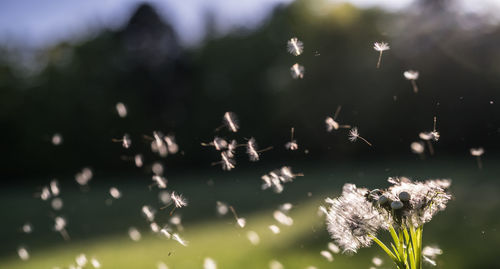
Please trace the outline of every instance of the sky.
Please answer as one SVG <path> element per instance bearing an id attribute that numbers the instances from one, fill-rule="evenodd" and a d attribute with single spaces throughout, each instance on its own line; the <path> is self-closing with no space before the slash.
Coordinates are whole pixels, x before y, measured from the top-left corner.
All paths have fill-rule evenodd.
<path id="1" fill-rule="evenodd" d="M 87 37 L 103 27 L 115 29 L 123 25 L 130 16 L 136 6 L 143 2 L 150 3 L 157 8 L 158 12 L 172 24 L 178 33 L 183 44 L 188 45 L 196 44 L 203 36 L 204 26 L 204 16 L 207 10 L 213 11 L 222 31 L 238 26 L 254 27 L 259 25 L 269 14 L 274 6 L 278 4 L 288 4 L 294 0 L 0 0 L 0 42 L 7 42 L 28 47 L 44 47 L 65 40 L 83 38 Z M 489 12 L 493 10 L 500 11 L 500 0 L 476 0 L 472 1 L 460 0 L 462 9 L 472 12 Z M 413 0 L 347 0 L 360 7 L 379 6 L 392 10 L 404 8 L 411 4 Z M 329 0 L 333 2 L 339 2 L 339 0 Z"/>

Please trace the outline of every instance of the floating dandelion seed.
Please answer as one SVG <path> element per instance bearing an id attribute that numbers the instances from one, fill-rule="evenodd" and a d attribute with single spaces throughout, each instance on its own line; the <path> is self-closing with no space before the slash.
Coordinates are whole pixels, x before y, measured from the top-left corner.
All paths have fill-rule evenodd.
<path id="1" fill-rule="evenodd" d="M 232 112 L 225 112 L 223 119 L 224 124 L 227 128 L 230 131 L 235 133 L 238 131 L 239 127 L 238 120 L 236 114 Z"/>
<path id="2" fill-rule="evenodd" d="M 28 250 L 24 247 L 19 247 L 17 251 L 18 252 L 18 256 L 19 256 L 21 260 L 25 261 L 29 259 L 30 257 Z"/>
<path id="3" fill-rule="evenodd" d="M 112 139 L 113 142 L 120 142 L 122 143 L 122 147 L 126 149 L 130 148 L 132 142 L 129 135 L 125 133 L 121 139 Z"/>
<path id="4" fill-rule="evenodd" d="M 269 268 L 272 269 L 284 269 L 284 267 L 279 261 L 275 260 L 271 260 L 269 263 Z"/>
<path id="5" fill-rule="evenodd" d="M 134 227 L 130 227 L 128 231 L 128 234 L 131 239 L 131 240 L 135 241 L 139 241 L 141 238 L 142 237 L 140 232 Z"/>
<path id="6" fill-rule="evenodd" d="M 227 147 L 226 154 L 228 157 L 233 158 L 235 153 L 235 149 L 240 145 L 238 145 L 236 140 L 233 140 L 229 143 L 228 143 Z"/>
<path id="7" fill-rule="evenodd" d="M 221 165 L 223 170 L 228 171 L 229 171 L 235 168 L 235 164 L 236 164 L 235 160 L 229 156 L 229 155 L 226 151 L 222 151 L 224 152 L 221 152 L 221 161 L 212 163 L 212 165 L 222 164 Z"/>
<path id="8" fill-rule="evenodd" d="M 170 229 L 169 230 L 168 226 L 163 227 L 160 231 L 160 233 L 166 237 L 167 239 L 171 239 L 172 235 Z"/>
<path id="9" fill-rule="evenodd" d="M 280 228 L 278 226 L 274 225 L 271 225 L 267 227 L 273 232 L 271 233 L 278 234 L 280 233 Z"/>
<path id="10" fill-rule="evenodd" d="M 63 206 L 63 200 L 61 198 L 58 197 L 54 198 L 51 202 L 51 207 L 55 210 L 61 210 Z"/>
<path id="11" fill-rule="evenodd" d="M 303 42 L 302 42 L 295 37 L 292 37 L 287 43 L 287 48 L 288 52 L 295 56 L 300 56 L 298 55 L 302 54 L 304 46 L 303 47 Z"/>
<path id="12" fill-rule="evenodd" d="M 419 138 L 425 141 L 429 149 L 429 153 L 432 155 L 434 155 L 434 149 L 432 144 L 431 141 L 433 138 L 433 134 L 432 136 L 431 132 L 422 132 L 420 133 L 419 134 Z"/>
<path id="13" fill-rule="evenodd" d="M 120 191 L 115 187 L 111 187 L 109 191 L 110 195 L 115 199 L 117 199 L 121 198 L 122 195 Z"/>
<path id="14" fill-rule="evenodd" d="M 164 168 L 162 164 L 158 162 L 154 162 L 156 163 L 153 163 L 152 168 L 151 166 L 152 172 L 156 175 L 162 175 L 164 171 Z"/>
<path id="15" fill-rule="evenodd" d="M 274 219 L 280 223 L 280 224 L 284 225 L 289 226 L 293 225 L 293 220 L 292 218 L 288 216 L 284 213 L 278 210 L 275 210 L 273 214 Z"/>
<path id="16" fill-rule="evenodd" d="M 263 191 L 264 190 L 269 188 L 273 188 L 274 192 L 279 193 L 283 192 L 284 186 L 283 188 L 283 183 L 292 182 L 295 177 L 299 176 L 303 176 L 304 175 L 300 173 L 298 174 L 294 174 L 291 169 L 291 167 L 284 166 L 280 170 L 276 170 L 272 171 L 267 174 L 263 175 L 261 178 L 264 182 L 262 186 Z"/>
<path id="17" fill-rule="evenodd" d="M 364 138 L 359 135 L 359 132 L 357 127 L 354 127 L 350 130 L 349 134 L 349 138 L 348 138 L 351 142 L 355 142 L 358 138 L 360 139 L 370 146 L 372 146 L 373 145 Z"/>
<path id="18" fill-rule="evenodd" d="M 372 262 L 376 267 L 377 265 L 377 267 L 382 265 L 383 264 L 383 260 L 382 259 L 378 257 L 374 257 L 373 259 L 372 257 Z"/>
<path id="19" fill-rule="evenodd" d="M 156 212 L 150 206 L 146 205 L 144 205 L 141 210 L 144 215 L 149 222 L 154 221 L 155 215 Z"/>
<path id="20" fill-rule="evenodd" d="M 214 146 L 214 148 L 218 151 L 224 150 L 224 149 L 228 148 L 228 142 L 224 139 L 218 137 L 214 137 L 213 141 L 212 141 L 208 143 L 201 143 L 202 146 Z"/>
<path id="21" fill-rule="evenodd" d="M 87 168 L 83 168 L 81 172 L 76 174 L 75 177 L 76 182 L 82 186 L 83 186 L 87 185 L 90 180 L 91 180 L 93 176 L 93 172 L 92 171 L 90 168 L 86 167 Z"/>
<path id="22" fill-rule="evenodd" d="M 236 221 L 238 226 L 242 228 L 244 228 L 246 225 L 246 219 L 244 218 L 239 218 L 236 212 L 236 211 L 233 206 L 229 206 L 229 208 L 233 214 L 234 217 Z"/>
<path id="23" fill-rule="evenodd" d="M 411 82 L 413 89 L 414 93 L 418 93 L 418 88 L 416 82 L 419 76 L 419 72 L 417 71 L 412 70 L 408 70 L 403 73 L 405 78 Z"/>
<path id="24" fill-rule="evenodd" d="M 153 140 L 151 143 L 151 150 L 156 153 L 161 157 L 166 157 L 168 154 L 168 148 L 165 142 L 164 141 L 164 137 L 162 133 L 157 131 L 154 131 L 153 134 Z"/>
<path id="25" fill-rule="evenodd" d="M 341 108 L 341 106 L 338 106 L 335 113 L 333 117 L 327 117 L 325 120 L 326 127 L 328 132 L 330 132 L 333 130 L 337 130 L 340 128 L 344 128 L 348 129 L 352 127 L 349 125 L 340 125 L 336 120 L 340 112 Z"/>
<path id="26" fill-rule="evenodd" d="M 217 269 L 217 266 L 216 261 L 209 257 L 204 258 L 203 269 Z"/>
<path id="27" fill-rule="evenodd" d="M 336 245 L 334 243 L 330 242 L 329 244 L 328 242 L 328 248 L 332 253 L 337 254 L 340 252 L 340 248 Z"/>
<path id="28" fill-rule="evenodd" d="M 266 151 L 273 149 L 270 147 L 260 150 L 258 150 L 258 147 L 256 142 L 254 138 L 253 137 L 249 139 L 246 146 L 247 148 L 247 153 L 249 156 L 250 161 L 258 161 L 260 158 L 260 153 Z"/>
<path id="29" fill-rule="evenodd" d="M 164 137 L 164 140 L 167 146 L 167 150 L 169 154 L 175 154 L 177 153 L 179 149 L 178 145 L 175 140 L 175 136 L 171 135 L 169 135 Z"/>
<path id="30" fill-rule="evenodd" d="M 66 228 L 65 230 L 67 223 L 65 218 L 59 216 L 54 219 L 54 230 L 60 233 L 64 240 L 68 241 L 69 240 L 70 240 L 69 234 L 67 233 Z"/>
<path id="31" fill-rule="evenodd" d="M 216 203 L 216 210 L 218 215 L 222 216 L 227 214 L 229 210 L 228 204 L 218 201 Z"/>
<path id="32" fill-rule="evenodd" d="M 157 185 L 159 189 L 163 189 L 167 188 L 167 179 L 164 177 L 156 175 L 154 175 L 153 174 L 152 179 L 155 185 Z"/>
<path id="33" fill-rule="evenodd" d="M 291 74 L 294 79 L 300 78 L 301 80 L 304 76 L 304 72 L 305 70 L 303 66 L 296 63 L 290 68 Z"/>
<path id="34" fill-rule="evenodd" d="M 52 193 L 53 196 L 58 196 L 60 192 L 59 185 L 57 179 L 55 179 L 50 182 L 50 189 Z"/>
<path id="35" fill-rule="evenodd" d="M 438 265 L 437 264 L 435 260 L 435 259 L 437 256 L 442 254 L 443 252 L 440 248 L 436 247 L 426 246 L 422 251 L 422 253 L 424 260 L 425 261 L 431 265 L 434 266 Z"/>
<path id="36" fill-rule="evenodd" d="M 290 203 L 285 203 L 279 206 L 279 210 L 285 213 L 289 212 L 293 207 L 294 206 Z"/>
<path id="37" fill-rule="evenodd" d="M 290 142 L 288 142 L 285 144 L 285 148 L 293 151 L 298 149 L 298 145 L 296 140 L 294 138 L 294 127 L 292 127 L 291 130 L 291 137 Z"/>
<path id="38" fill-rule="evenodd" d="M 183 246 L 187 246 L 188 244 L 188 242 L 183 239 L 176 233 L 172 234 L 172 239 L 176 241 Z"/>
<path id="39" fill-rule="evenodd" d="M 167 205 L 171 203 L 172 202 L 171 195 L 168 191 L 161 191 L 158 193 L 158 197 L 161 203 L 165 205 Z"/>
<path id="40" fill-rule="evenodd" d="M 30 234 L 33 230 L 33 225 L 29 222 L 28 222 L 24 224 L 21 229 L 22 231 L 23 232 L 27 234 Z"/>
<path id="41" fill-rule="evenodd" d="M 156 233 L 160 232 L 160 227 L 156 222 L 152 222 L 151 224 L 150 222 L 150 228 L 152 232 Z"/>
<path id="42" fill-rule="evenodd" d="M 85 254 L 81 253 L 83 254 L 79 254 L 75 259 L 76 263 L 79 267 L 83 267 L 87 264 L 88 260 Z"/>
<path id="43" fill-rule="evenodd" d="M 176 194 L 175 191 L 171 193 L 171 198 L 174 203 L 174 204 L 176 208 L 180 208 L 188 205 L 188 202 L 186 198 L 184 198 L 182 194 Z"/>
<path id="44" fill-rule="evenodd" d="M 437 118 L 438 117 L 434 116 L 433 121 L 433 131 L 431 132 L 432 138 L 434 141 L 438 141 L 440 137 L 440 135 L 436 128 Z"/>
<path id="45" fill-rule="evenodd" d="M 260 238 L 258 234 L 254 231 L 248 231 L 247 233 L 247 237 L 251 244 L 256 245 L 258 245 L 260 242 Z"/>
<path id="46" fill-rule="evenodd" d="M 377 68 L 380 68 L 381 60 L 383 51 L 389 50 L 390 48 L 388 43 L 382 42 L 375 42 L 374 45 L 374 49 L 379 52 L 379 56 L 377 64 Z"/>
<path id="47" fill-rule="evenodd" d="M 481 156 L 482 155 L 484 154 L 484 150 L 481 146 L 480 148 L 472 148 L 470 149 L 470 153 L 471 155 L 476 157 L 477 163 L 479 169 L 482 169 L 482 165 Z"/>
<path id="48" fill-rule="evenodd" d="M 168 269 L 168 267 L 165 263 L 161 262 L 158 262 L 157 265 L 157 269 Z"/>
<path id="49" fill-rule="evenodd" d="M 61 134 L 57 133 L 53 134 L 53 135 L 51 139 L 52 144 L 56 146 L 61 145 L 63 141 L 63 138 Z"/>
<path id="50" fill-rule="evenodd" d="M 183 219 L 179 216 L 181 215 L 175 215 L 170 218 L 170 223 L 173 225 L 175 225 L 178 231 L 182 231 L 183 229 L 182 222 L 181 224 L 182 220 Z"/>
<path id="51" fill-rule="evenodd" d="M 332 262 L 334 258 L 333 257 L 332 253 L 328 252 L 330 251 L 324 250 L 320 252 L 321 256 L 322 256 L 330 262 Z"/>
<path id="52" fill-rule="evenodd" d="M 101 263 L 95 258 L 91 258 L 90 263 L 91 261 L 91 263 L 94 268 L 99 268 L 101 267 Z"/>
<path id="53" fill-rule="evenodd" d="M 141 154 L 138 154 L 134 156 L 134 160 L 136 167 L 142 167 L 143 165 L 143 158 Z"/>
<path id="54" fill-rule="evenodd" d="M 51 197 L 51 193 L 48 187 L 43 187 L 40 194 L 40 198 L 45 201 L 46 200 L 47 200 Z"/>
<path id="55" fill-rule="evenodd" d="M 423 155 L 425 148 L 424 143 L 422 142 L 412 142 L 410 145 L 411 151 L 416 154 L 418 154 L 423 158 L 424 155 Z"/>
<path id="56" fill-rule="evenodd" d="M 118 102 L 115 107 L 118 114 L 121 118 L 125 118 L 127 115 L 127 109 L 125 105 L 123 103 L 119 102 Z"/>

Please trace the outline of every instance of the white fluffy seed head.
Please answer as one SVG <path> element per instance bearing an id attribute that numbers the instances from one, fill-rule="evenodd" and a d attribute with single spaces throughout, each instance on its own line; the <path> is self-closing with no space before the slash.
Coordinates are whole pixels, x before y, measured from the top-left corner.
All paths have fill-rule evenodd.
<path id="1" fill-rule="evenodd" d="M 125 118 L 127 115 L 127 110 L 126 106 L 122 102 L 118 102 L 115 107 L 118 114 L 121 118 Z"/>
<path id="2" fill-rule="evenodd" d="M 302 79 L 304 76 L 305 68 L 297 63 L 293 65 L 292 66 L 290 69 L 291 74 L 294 79 Z"/>
<path id="3" fill-rule="evenodd" d="M 332 253 L 326 250 L 324 250 L 320 252 L 321 256 L 322 256 L 330 262 L 334 261 L 333 260 L 333 255 L 331 254 Z"/>
<path id="4" fill-rule="evenodd" d="M 280 232 L 280 228 L 276 225 L 272 225 L 268 226 L 272 233 L 277 234 L 281 233 Z"/>
<path id="5" fill-rule="evenodd" d="M 474 156 L 478 157 L 484 154 L 484 150 L 481 146 L 480 148 L 472 148 L 470 149 L 470 153 L 473 157 Z"/>
<path id="6" fill-rule="evenodd" d="M 131 239 L 131 240 L 135 241 L 139 241 L 141 238 L 142 237 L 140 232 L 134 227 L 130 227 L 128 231 L 129 236 Z"/>
<path id="7" fill-rule="evenodd" d="M 425 148 L 424 144 L 421 142 L 412 142 L 410 146 L 412 152 L 416 154 L 422 154 L 424 152 Z"/>
<path id="8" fill-rule="evenodd" d="M 288 52 L 295 56 L 300 56 L 298 55 L 302 54 L 304 46 L 303 47 L 303 42 L 302 42 L 295 37 L 294 37 L 287 41 L 287 48 Z"/>
<path id="9" fill-rule="evenodd" d="M 19 247 L 17 251 L 18 252 L 18 256 L 19 256 L 21 260 L 25 261 L 29 259 L 30 257 L 28 250 L 24 247 Z"/>
<path id="10" fill-rule="evenodd" d="M 56 146 L 61 145 L 63 141 L 63 138 L 61 134 L 57 133 L 53 134 L 53 135 L 51 139 L 52 144 Z"/>
<path id="11" fill-rule="evenodd" d="M 375 42 L 374 45 L 374 49 L 377 51 L 381 52 L 387 50 L 391 49 L 390 48 L 389 44 L 384 42 Z"/>
<path id="12" fill-rule="evenodd" d="M 256 245 L 258 245 L 260 242 L 260 238 L 258 234 L 254 231 L 248 231 L 247 233 L 247 237 L 251 244 Z"/>
<path id="13" fill-rule="evenodd" d="M 419 76 L 419 72 L 417 71 L 412 70 L 408 70 L 403 73 L 405 78 L 408 80 L 417 80 Z"/>
<path id="14" fill-rule="evenodd" d="M 207 257 L 204 259 L 203 268 L 204 269 L 217 269 L 217 265 L 214 259 L 210 258 L 211 257 Z"/>
<path id="15" fill-rule="evenodd" d="M 111 187 L 109 191 L 110 195 L 114 198 L 117 199 L 121 198 L 122 195 L 120 191 L 115 187 Z"/>

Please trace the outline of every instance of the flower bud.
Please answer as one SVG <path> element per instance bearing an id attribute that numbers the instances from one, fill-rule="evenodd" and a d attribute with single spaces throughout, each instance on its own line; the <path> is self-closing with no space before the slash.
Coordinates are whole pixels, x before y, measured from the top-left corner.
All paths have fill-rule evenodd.
<path id="1" fill-rule="evenodd" d="M 404 191 L 400 193 L 399 194 L 399 199 L 404 202 L 405 202 L 409 201 L 411 197 L 409 193 Z"/>
<path id="2" fill-rule="evenodd" d="M 402 202 L 400 201 L 393 201 L 391 204 L 391 208 L 395 210 L 401 209 L 404 206 Z"/>

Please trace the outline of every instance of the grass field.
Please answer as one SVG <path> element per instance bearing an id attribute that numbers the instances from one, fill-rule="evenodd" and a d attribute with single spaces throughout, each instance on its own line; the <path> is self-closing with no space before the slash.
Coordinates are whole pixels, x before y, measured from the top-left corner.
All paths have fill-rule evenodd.
<path id="1" fill-rule="evenodd" d="M 149 178 L 134 179 L 100 178 L 97 174 L 90 184 L 90 190 L 83 192 L 70 180 L 61 182 L 62 195 L 65 205 L 60 214 L 68 218 L 68 231 L 72 239 L 66 242 L 51 229 L 53 215 L 48 204 L 32 197 L 35 190 L 24 187 L 3 189 L 0 194 L 4 214 L 2 218 L 0 268 L 67 268 L 81 252 L 90 257 L 96 257 L 102 264 L 102 268 L 155 268 L 160 260 L 172 268 L 202 268 L 204 257 L 210 257 L 217 261 L 219 268 L 269 268 L 270 260 L 277 260 L 287 268 L 306 268 L 311 265 L 320 268 L 370 268 L 372 257 L 379 256 L 385 261 L 381 268 L 394 268 L 378 247 L 363 249 L 353 256 L 334 254 L 334 261 L 330 263 L 318 253 L 327 248 L 329 237 L 325 230 L 323 217 L 318 216 L 317 209 L 325 197 L 338 195 L 344 182 L 350 182 L 366 187 L 387 186 L 385 181 L 388 176 L 404 175 L 417 179 L 448 177 L 454 180 L 452 190 L 455 197 L 447 210 L 438 214 L 432 222 L 425 227 L 424 244 L 439 245 L 445 253 L 438 258 L 438 268 L 500 268 L 497 255 L 500 238 L 498 233 L 500 202 L 498 176 L 500 168 L 495 166 L 493 161 L 485 161 L 485 170 L 478 171 L 473 160 L 448 161 L 442 161 L 373 163 L 369 164 L 295 165 L 293 169 L 306 175 L 286 185 L 283 194 L 260 190 L 260 175 L 268 171 L 268 167 L 258 167 L 253 170 L 224 173 L 217 171 L 206 173 L 193 173 L 171 177 L 169 183 L 172 188 L 184 194 L 191 201 L 188 207 L 178 211 L 183 217 L 184 230 L 180 235 L 190 243 L 185 247 L 174 241 L 165 239 L 150 232 L 146 220 L 141 216 L 140 209 L 145 203 L 158 208 L 157 190 L 148 188 Z M 295 223 L 290 227 L 279 225 L 282 233 L 274 235 L 268 228 L 269 224 L 277 224 L 271 213 L 285 202 L 291 202 L 294 206 L 290 213 Z M 234 206 L 240 215 L 247 219 L 247 226 L 243 229 L 236 226 L 233 216 L 216 217 L 215 204 L 216 200 L 224 201 Z M 117 186 L 123 193 L 123 197 L 109 205 L 105 204 L 110 186 Z M 144 237 L 135 243 L 128 236 L 127 231 L 130 226 L 138 227 Z M 30 259 L 22 262 L 15 252 L 20 245 L 26 246 L 30 252 Z M 26 220 L 34 224 L 34 233 L 27 235 L 18 230 Z M 252 245 L 246 237 L 247 231 L 255 231 L 260 237 L 260 245 Z M 160 225 L 169 219 L 168 211 L 159 211 L 157 220 Z"/>

